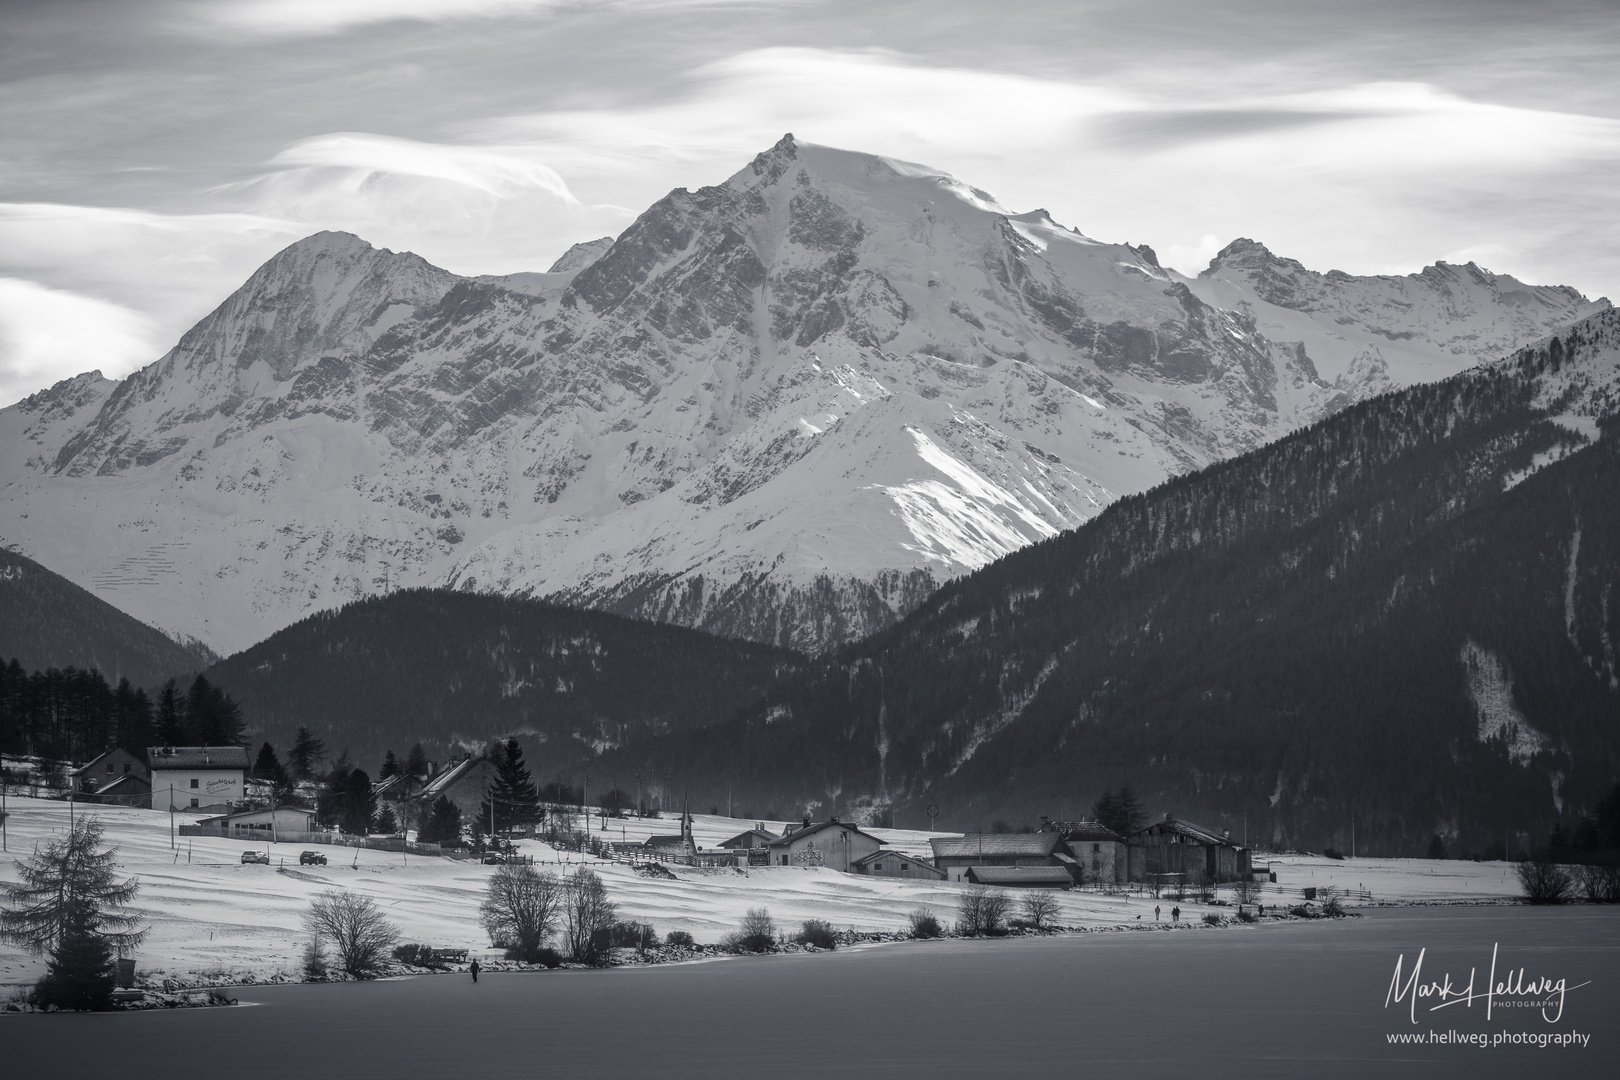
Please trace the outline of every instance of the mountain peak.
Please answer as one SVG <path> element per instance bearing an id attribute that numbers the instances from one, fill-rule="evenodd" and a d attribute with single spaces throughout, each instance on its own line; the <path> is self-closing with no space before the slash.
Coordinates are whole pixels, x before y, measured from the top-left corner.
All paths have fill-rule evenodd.
<path id="1" fill-rule="evenodd" d="M 798 146 L 792 133 L 786 133 L 770 149 L 757 155 L 749 167 L 756 176 L 766 176 L 774 180 L 784 173 L 789 163 L 797 157 Z"/>

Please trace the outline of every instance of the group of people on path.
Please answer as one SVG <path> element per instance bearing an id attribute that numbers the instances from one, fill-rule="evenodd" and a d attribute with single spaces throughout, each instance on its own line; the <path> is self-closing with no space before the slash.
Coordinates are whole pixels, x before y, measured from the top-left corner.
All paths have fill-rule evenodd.
<path id="1" fill-rule="evenodd" d="M 1171 908 L 1171 918 L 1173 923 L 1179 923 L 1180 910 L 1178 905 Z M 1154 909 L 1155 913 L 1155 922 L 1159 921 L 1161 917 L 1161 907 L 1157 904 Z"/>

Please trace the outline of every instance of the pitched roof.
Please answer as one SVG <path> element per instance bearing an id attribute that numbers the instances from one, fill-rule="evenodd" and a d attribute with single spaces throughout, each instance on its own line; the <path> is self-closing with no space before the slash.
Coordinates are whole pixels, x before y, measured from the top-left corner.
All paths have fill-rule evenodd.
<path id="1" fill-rule="evenodd" d="M 870 853 L 855 860 L 852 865 L 861 866 L 886 859 L 892 859 L 903 860 L 933 874 L 943 877 L 945 872 L 935 868 L 925 859 L 894 849 L 887 849 Z"/>
<path id="2" fill-rule="evenodd" d="M 86 774 L 92 771 L 94 767 L 109 757 L 122 753 L 138 764 L 144 765 L 139 758 L 120 747 L 115 747 L 103 752 L 84 764 L 68 770 L 70 775 L 79 775 Z"/>
<path id="3" fill-rule="evenodd" d="M 782 846 L 805 837 L 830 828 L 840 828 L 868 838 L 880 844 L 886 844 L 886 842 L 877 837 L 865 832 L 853 824 L 834 820 L 830 820 L 801 828 L 770 841 L 766 846 Z"/>
<path id="4" fill-rule="evenodd" d="M 483 758 L 468 758 L 448 768 L 427 782 L 419 794 L 418 799 L 432 800 L 472 772 L 487 760 Z"/>
<path id="5" fill-rule="evenodd" d="M 146 751 L 152 770 L 193 769 L 248 769 L 250 764 L 247 749 L 236 746 L 210 747 L 151 747 Z"/>
<path id="6" fill-rule="evenodd" d="M 1150 824 L 1132 835 L 1138 836 L 1155 829 L 1172 832 L 1185 836 L 1199 843 L 1237 847 L 1241 846 L 1234 842 L 1229 836 L 1220 834 L 1213 830 L 1167 815 L 1164 819 Z"/>
<path id="7" fill-rule="evenodd" d="M 733 848 L 766 846 L 773 840 L 778 839 L 777 835 L 766 830 L 750 829 L 721 842 L 717 846 L 724 848 Z"/>
<path id="8" fill-rule="evenodd" d="M 1102 841 L 1123 842 L 1124 838 L 1106 825 L 1094 820 L 1082 820 L 1069 822 L 1052 822 L 1051 829 L 1066 840 L 1096 842 Z"/>
<path id="9" fill-rule="evenodd" d="M 973 866 L 967 871 L 979 884 L 1012 886 L 1059 885 L 1067 886 L 1073 884 L 1073 879 L 1068 870 L 1061 866 Z"/>
<path id="10" fill-rule="evenodd" d="M 946 858 L 955 859 L 1025 857 L 1049 857 L 1062 841 L 1062 837 L 1052 831 L 1043 833 L 971 834 L 961 837 L 929 839 L 935 859 Z"/>

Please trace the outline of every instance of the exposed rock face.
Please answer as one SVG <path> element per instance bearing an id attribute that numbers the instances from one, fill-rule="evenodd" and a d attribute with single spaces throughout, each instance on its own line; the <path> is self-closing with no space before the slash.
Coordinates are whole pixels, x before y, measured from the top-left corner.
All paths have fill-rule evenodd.
<path id="1" fill-rule="evenodd" d="M 1254 245 L 1234 244 L 1197 280 L 1160 268 L 1150 248 L 1099 243 L 1054 223 L 1044 211 L 1012 215 L 984 193 L 923 167 L 784 139 L 722 185 L 666 195 L 617 238 L 576 245 L 547 272 L 467 279 L 339 233 L 314 235 L 278 254 L 166 356 L 118 385 L 83 376 L 0 412 L 0 536 L 133 614 L 232 651 L 317 608 L 418 583 L 557 598 L 817 650 L 882 627 L 915 605 L 935 584 L 1088 519 L 1115 498 L 1259 444 L 1363 396 L 1484 360 L 1593 310 L 1579 295 L 1443 265 L 1409 279 L 1315 275 Z"/>

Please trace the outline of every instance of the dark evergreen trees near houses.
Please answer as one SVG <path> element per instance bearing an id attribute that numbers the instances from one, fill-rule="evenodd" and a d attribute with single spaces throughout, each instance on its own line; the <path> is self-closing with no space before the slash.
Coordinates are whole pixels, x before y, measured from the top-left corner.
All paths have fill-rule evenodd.
<path id="1" fill-rule="evenodd" d="M 376 812 L 376 801 L 371 792 L 371 780 L 363 770 L 357 768 L 350 771 L 344 783 L 341 808 L 338 821 L 340 829 L 346 833 L 362 836 L 369 834 Z"/>
<path id="2" fill-rule="evenodd" d="M 199 675 L 193 681 L 186 698 L 186 728 L 188 740 L 192 745 L 207 746 L 234 746 L 242 743 L 244 724 L 240 708 L 232 698 L 218 687 L 209 682 L 205 676 Z"/>
<path id="3" fill-rule="evenodd" d="M 288 756 L 288 765 L 295 780 L 306 781 L 313 778 L 317 767 L 325 758 L 325 742 L 315 737 L 307 727 L 299 727 L 297 731 Z"/>
<path id="4" fill-rule="evenodd" d="M 273 747 L 269 742 L 264 742 L 259 749 L 251 775 L 256 779 L 272 783 L 279 794 L 290 791 L 292 784 L 291 777 L 279 759 Z"/>
<path id="5" fill-rule="evenodd" d="M 490 756 L 497 771 L 489 785 L 474 824 L 475 832 L 491 828 L 497 833 L 534 823 L 539 817 L 539 792 L 523 759 L 521 747 L 515 738 L 509 738 L 494 747 Z"/>
<path id="6" fill-rule="evenodd" d="M 114 744 L 139 757 L 143 756 L 147 748 L 154 744 L 154 729 L 152 704 L 145 691 L 134 687 L 127 678 L 121 678 L 113 696 L 113 712 Z"/>
<path id="7" fill-rule="evenodd" d="M 435 843 L 448 846 L 456 845 L 461 839 L 462 821 L 460 809 L 446 796 L 440 795 L 431 806 L 426 817 L 418 831 L 418 841 L 424 843 Z"/>
<path id="8" fill-rule="evenodd" d="M 17 862 L 20 881 L 0 883 L 0 939 L 21 946 L 36 955 L 49 954 L 48 972 L 36 988 L 40 1003 L 76 1009 L 105 1007 L 111 1000 L 113 951 L 134 948 L 144 936 L 135 917 L 122 911 L 135 896 L 139 884 L 134 878 L 120 879 L 115 873 L 116 849 L 103 849 L 103 826 L 94 818 L 80 818 L 62 838 L 50 840 L 43 850 Z"/>
<path id="9" fill-rule="evenodd" d="M 378 779 L 382 780 L 401 774 L 401 766 L 394 752 L 390 749 L 386 753 L 384 761 L 378 773 Z"/>
<path id="10" fill-rule="evenodd" d="M 1121 786 L 1118 790 L 1108 789 L 1093 803 L 1092 812 L 1094 819 L 1123 837 L 1129 837 L 1143 826 L 1143 815 L 1136 795 L 1129 786 Z"/>
<path id="11" fill-rule="evenodd" d="M 423 745 L 419 742 L 413 745 L 407 756 L 403 769 L 405 775 L 421 779 L 427 777 L 429 769 L 429 762 Z"/>
<path id="12" fill-rule="evenodd" d="M 169 678 L 160 689 L 155 718 L 156 745 L 168 746 L 185 745 L 187 739 L 185 727 L 185 701 L 174 678 Z"/>

